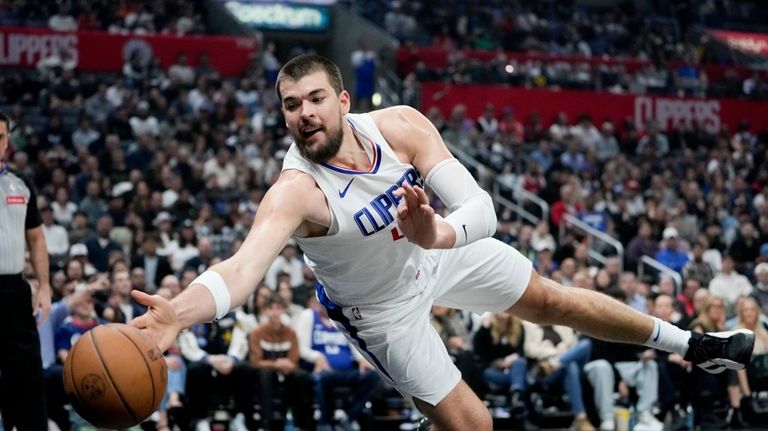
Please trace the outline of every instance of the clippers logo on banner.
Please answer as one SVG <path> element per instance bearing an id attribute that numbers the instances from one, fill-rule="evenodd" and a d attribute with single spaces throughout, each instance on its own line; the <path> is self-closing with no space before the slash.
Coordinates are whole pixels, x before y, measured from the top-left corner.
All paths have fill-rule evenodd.
<path id="1" fill-rule="evenodd" d="M 124 62 L 134 53 L 138 53 L 143 62 L 147 62 L 153 57 L 157 57 L 164 68 L 168 68 L 175 63 L 179 53 L 185 53 L 190 66 L 195 67 L 200 56 L 204 53 L 208 55 L 212 65 L 224 76 L 236 76 L 249 65 L 252 55 L 259 49 L 256 38 L 248 37 L 208 36 L 194 35 L 181 37 L 169 35 L 123 35 L 92 31 L 58 32 L 43 28 L 0 27 L 0 66 L 31 68 L 36 67 L 40 60 L 64 53 L 77 64 L 79 70 L 121 72 Z"/>
<path id="2" fill-rule="evenodd" d="M 9 66 L 23 65 L 34 66 L 42 59 L 65 51 L 73 60 L 77 61 L 78 47 L 78 35 L 73 33 L 60 33 L 52 32 L 48 33 L 16 32 L 7 32 L 3 30 L 0 34 L 0 65 Z"/>
<path id="3" fill-rule="evenodd" d="M 646 124 L 651 120 L 656 120 L 661 127 L 665 129 L 672 128 L 681 123 L 689 127 L 695 122 L 701 123 L 706 131 L 715 134 L 721 129 L 720 112 L 721 107 L 719 100 L 682 99 L 658 97 L 654 98 L 641 96 L 634 99 L 634 113 L 635 123 L 641 126 Z"/>
<path id="4" fill-rule="evenodd" d="M 732 48 L 741 51 L 766 57 L 768 56 L 768 35 L 757 33 L 741 32 L 718 30 L 711 30 L 707 32 Z"/>
<path id="5" fill-rule="evenodd" d="M 422 110 L 425 112 L 436 106 L 445 116 L 449 116 L 455 105 L 465 105 L 467 118 L 479 118 L 488 102 L 493 104 L 499 113 L 504 107 L 513 107 L 517 119 L 524 121 L 536 112 L 548 126 L 559 112 L 565 112 L 571 120 L 586 112 L 597 124 L 609 119 L 618 125 L 626 118 L 633 118 L 639 129 L 644 129 L 650 120 L 655 120 L 662 129 L 670 129 L 682 124 L 689 126 L 699 122 L 709 133 L 717 133 L 724 124 L 736 131 L 742 120 L 746 120 L 753 130 L 761 130 L 768 125 L 768 103 L 763 102 L 733 99 L 714 99 L 680 98 L 669 96 L 614 94 L 588 91 L 511 88 L 502 86 L 448 85 L 441 83 L 425 83 L 422 87 Z"/>

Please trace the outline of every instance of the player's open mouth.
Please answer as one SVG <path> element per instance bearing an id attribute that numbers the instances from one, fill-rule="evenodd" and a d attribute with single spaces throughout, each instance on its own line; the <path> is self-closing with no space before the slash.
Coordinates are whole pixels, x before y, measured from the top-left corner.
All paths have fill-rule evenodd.
<path id="1" fill-rule="evenodd" d="M 301 130 L 302 137 L 306 139 L 310 137 L 316 133 L 322 130 L 322 127 L 313 127 L 311 128 L 306 128 Z"/>

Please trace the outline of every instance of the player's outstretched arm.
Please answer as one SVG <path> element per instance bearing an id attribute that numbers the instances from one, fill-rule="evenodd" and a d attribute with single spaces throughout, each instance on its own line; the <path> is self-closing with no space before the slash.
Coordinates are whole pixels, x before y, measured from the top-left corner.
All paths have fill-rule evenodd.
<path id="1" fill-rule="evenodd" d="M 306 219 L 311 219 L 310 205 L 317 205 L 316 186 L 310 176 L 294 171 L 286 171 L 266 194 L 260 206 L 250 232 L 241 247 L 233 256 L 211 267 L 194 281 L 180 294 L 169 302 L 159 296 L 133 291 L 132 296 L 139 302 L 149 307 L 147 313 L 133 320 L 131 324 L 141 329 L 156 341 L 163 351 L 170 346 L 180 330 L 193 324 L 212 320 L 243 304 L 265 274 L 267 269 L 287 241 Z"/>

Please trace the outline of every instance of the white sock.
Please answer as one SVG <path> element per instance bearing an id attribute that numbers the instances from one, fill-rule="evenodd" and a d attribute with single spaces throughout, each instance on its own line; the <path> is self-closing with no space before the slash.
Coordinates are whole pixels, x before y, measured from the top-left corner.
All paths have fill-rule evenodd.
<path id="1" fill-rule="evenodd" d="M 691 336 L 690 331 L 683 330 L 667 322 L 654 317 L 654 327 L 651 336 L 643 345 L 664 351 L 679 354 L 684 357 L 687 352 L 688 348 L 688 342 Z"/>

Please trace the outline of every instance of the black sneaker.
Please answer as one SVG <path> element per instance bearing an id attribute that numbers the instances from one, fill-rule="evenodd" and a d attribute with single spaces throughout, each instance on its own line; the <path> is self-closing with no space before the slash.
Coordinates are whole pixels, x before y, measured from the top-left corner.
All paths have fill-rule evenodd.
<path id="1" fill-rule="evenodd" d="M 422 418 L 418 426 L 417 431 L 428 431 L 432 429 L 432 424 L 430 420 L 429 422 L 429 419 L 425 417 L 426 418 Z"/>
<path id="2" fill-rule="evenodd" d="M 753 332 L 745 329 L 735 330 L 736 331 L 719 332 L 700 334 L 692 331 L 689 343 L 689 347 L 684 359 L 695 364 L 711 374 L 718 374 L 727 369 L 736 370 L 745 368 L 751 360 L 755 338 Z"/>

